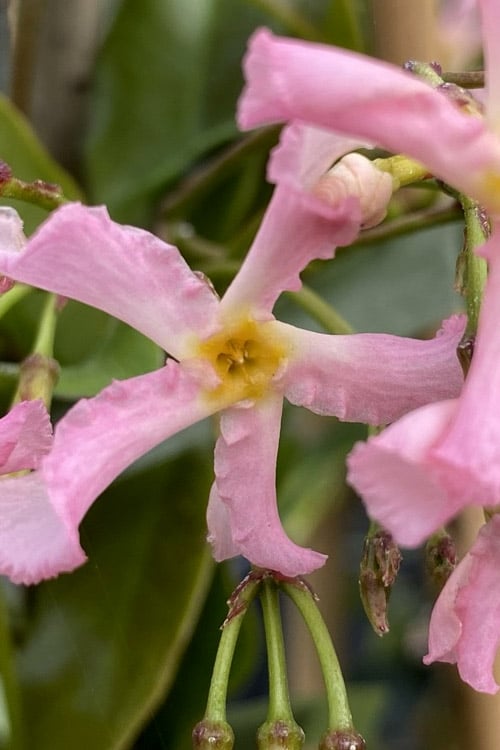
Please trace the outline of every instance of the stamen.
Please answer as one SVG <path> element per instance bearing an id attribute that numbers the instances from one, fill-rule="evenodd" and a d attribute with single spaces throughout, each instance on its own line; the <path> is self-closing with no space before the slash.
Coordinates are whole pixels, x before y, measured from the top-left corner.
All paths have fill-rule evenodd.
<path id="1" fill-rule="evenodd" d="M 221 383 L 205 395 L 232 403 L 249 398 L 253 399 L 261 397 L 279 368 L 282 359 L 286 356 L 287 346 L 283 341 L 277 340 L 275 328 L 272 323 L 258 323 L 249 319 L 199 344 L 198 355 L 212 363 Z"/>

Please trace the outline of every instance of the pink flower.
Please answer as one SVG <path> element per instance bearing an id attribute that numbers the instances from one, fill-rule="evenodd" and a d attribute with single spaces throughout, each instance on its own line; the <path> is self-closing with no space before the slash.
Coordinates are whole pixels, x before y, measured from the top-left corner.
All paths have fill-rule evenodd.
<path id="1" fill-rule="evenodd" d="M 245 129 L 268 123 L 297 120 L 371 143 L 395 153 L 403 153 L 421 162 L 436 176 L 477 200 L 493 213 L 500 213 L 500 47 L 497 42 L 500 25 L 500 3 L 496 0 L 481 0 L 480 5 L 483 22 L 483 36 L 488 73 L 486 118 L 472 116 L 463 111 L 440 90 L 432 88 L 414 76 L 394 66 L 345 50 L 307 42 L 277 37 L 267 30 L 257 31 L 251 39 L 244 65 L 247 84 L 239 103 L 239 125 Z"/>
<path id="2" fill-rule="evenodd" d="M 300 288 L 299 273 L 311 259 L 332 257 L 334 245 L 352 242 L 364 217 L 358 197 L 348 197 L 331 206 L 313 194 L 316 183 L 335 158 L 351 148 L 347 141 L 325 132 L 294 124 L 271 159 L 270 176 L 278 185 L 260 229 L 240 271 L 220 301 L 208 283 L 190 270 L 176 249 L 143 230 L 113 223 L 103 208 L 87 208 L 71 203 L 53 214 L 19 253 L 9 245 L 0 245 L 0 272 L 12 278 L 93 305 L 137 328 L 169 353 L 166 365 L 160 370 L 110 385 L 94 398 L 80 400 L 57 425 L 53 447 L 34 474 L 16 480 L 21 505 L 35 480 L 45 493 L 39 510 L 60 519 L 59 531 L 38 545 L 45 521 L 39 519 L 40 534 L 30 518 L 25 518 L 33 536 L 31 543 L 16 547 L 15 538 L 23 533 L 20 513 L 9 548 L 12 560 L 0 566 L 16 580 L 29 583 L 79 565 L 85 558 L 78 542 L 78 526 L 87 509 L 116 476 L 141 455 L 171 435 L 212 414 L 220 411 L 220 432 L 215 451 L 215 477 L 208 508 L 209 537 L 217 561 L 241 553 L 254 564 L 292 576 L 310 572 L 324 563 L 326 556 L 293 544 L 282 528 L 277 510 L 275 472 L 283 397 L 320 414 L 334 415 L 345 421 L 387 422 L 430 400 L 457 396 L 463 379 L 454 350 L 463 332 L 464 320 L 455 317 L 446 323 L 441 334 L 429 342 L 383 335 L 332 336 L 305 331 L 275 320 L 271 311 L 282 290 Z"/>
<path id="3" fill-rule="evenodd" d="M 393 67 L 343 50 L 276 38 L 264 31 L 258 32 L 252 40 L 246 62 L 247 87 L 240 102 L 240 123 L 245 127 L 295 118 L 335 132 L 366 139 L 395 153 L 403 153 L 422 162 L 431 173 L 482 203 L 496 219 L 500 211 L 500 49 L 497 38 L 500 27 L 500 1 L 480 0 L 487 73 L 486 112 L 485 119 L 466 113 L 440 91 Z M 386 527 L 399 543 L 414 547 L 468 504 L 497 506 L 500 502 L 500 342 L 498 323 L 500 316 L 500 239 L 496 225 L 491 240 L 478 251 L 489 262 L 489 277 L 483 303 L 472 365 L 460 399 L 431 403 L 409 413 L 378 436 L 356 446 L 348 460 L 348 479 L 364 499 L 370 515 Z M 456 661 L 462 677 L 475 688 L 493 693 L 498 688 L 490 673 L 499 640 L 498 581 L 499 520 L 496 516 L 483 528 L 474 547 L 458 567 L 441 594 L 432 617 L 428 660 Z"/>
<path id="4" fill-rule="evenodd" d="M 495 694 L 499 688 L 493 677 L 493 668 L 496 654 L 500 641 L 500 577 L 498 573 L 500 566 L 500 517 L 496 515 L 482 527 L 473 546 L 451 575 L 440 595 L 432 613 L 429 635 L 429 653 L 423 660 L 428 664 L 438 660 L 457 664 L 461 678 L 477 690 Z"/>
<path id="5" fill-rule="evenodd" d="M 498 322 L 500 318 L 500 235 L 496 230 L 490 240 L 477 251 L 488 260 L 489 272 L 471 367 L 459 399 L 430 404 L 410 413 L 366 443 L 356 445 L 348 459 L 348 480 L 363 498 L 369 513 L 386 527 L 402 545 L 415 546 L 469 504 L 496 507 L 500 502 L 500 341 L 498 334 Z M 500 637 L 497 600 L 500 517 L 495 516 L 482 530 L 475 544 L 450 578 L 438 600 L 431 619 L 428 662 L 438 660 L 456 662 L 462 678 L 478 690 L 495 693 L 498 688 L 491 675 L 494 657 Z"/>
<path id="6" fill-rule="evenodd" d="M 12 476 L 13 472 L 21 472 L 39 468 L 52 446 L 52 430 L 48 413 L 40 400 L 19 402 L 6 416 L 0 419 L 0 463 L 2 512 L 0 518 L 0 570 L 14 581 L 23 581 L 26 575 L 24 557 L 28 554 L 36 562 L 39 578 L 52 574 L 51 560 L 65 558 L 71 545 L 72 530 L 63 526 L 63 521 L 49 500 L 43 479 L 38 471 L 19 476 Z"/>
<path id="7" fill-rule="evenodd" d="M 469 504 L 494 506 L 500 503 L 500 340 L 498 334 L 498 322 L 500 318 L 500 234 L 494 231 L 492 238 L 477 251 L 489 262 L 489 274 L 482 307 L 472 363 L 460 399 L 430 404 L 408 414 L 377 436 L 355 447 L 348 460 L 350 481 L 364 499 L 370 514 L 390 530 L 399 543 L 410 546 L 418 545 L 431 533 Z"/>

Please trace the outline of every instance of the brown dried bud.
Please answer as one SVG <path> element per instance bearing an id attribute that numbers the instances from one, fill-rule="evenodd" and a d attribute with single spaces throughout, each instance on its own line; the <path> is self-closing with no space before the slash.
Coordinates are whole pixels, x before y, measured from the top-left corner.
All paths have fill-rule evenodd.
<path id="1" fill-rule="evenodd" d="M 457 356 L 463 371 L 465 378 L 467 375 L 471 364 L 474 351 L 475 340 L 475 336 L 471 335 L 465 335 L 459 343 L 456 350 Z"/>
<path id="2" fill-rule="evenodd" d="M 319 750 L 366 750 L 366 743 L 363 737 L 354 730 L 336 730 L 325 734 L 322 738 L 319 746 Z"/>
<path id="3" fill-rule="evenodd" d="M 367 616 L 375 632 L 381 636 L 390 631 L 387 616 L 387 607 L 392 586 L 397 576 L 402 557 L 399 549 L 388 532 L 384 530 L 380 530 L 373 534 L 369 534 L 365 539 L 361 561 L 359 583 L 361 600 Z"/>
<path id="4" fill-rule="evenodd" d="M 277 720 L 275 721 L 266 721 L 259 729 L 257 735 L 257 746 L 259 750 L 301 750 L 305 740 L 305 736 L 303 731 L 299 725 L 292 721 Z"/>
<path id="5" fill-rule="evenodd" d="M 221 721 L 214 721 L 207 719 L 202 719 L 194 728 L 192 734 L 192 741 L 194 750 L 232 750 L 234 746 L 234 734 L 232 728 L 227 722 Z"/>
<path id="6" fill-rule="evenodd" d="M 457 560 L 456 552 L 454 542 L 452 538 L 444 528 L 431 536 L 426 545 L 426 565 L 427 571 L 430 577 L 436 585 L 439 591 L 442 589 L 456 566 Z"/>

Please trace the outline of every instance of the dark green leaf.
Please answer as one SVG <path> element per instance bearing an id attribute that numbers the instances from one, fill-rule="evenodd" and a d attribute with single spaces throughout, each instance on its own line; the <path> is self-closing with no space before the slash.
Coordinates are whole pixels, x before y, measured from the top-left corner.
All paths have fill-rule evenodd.
<path id="1" fill-rule="evenodd" d="M 23 115 L 4 97 L 0 95 L 0 159 L 8 163 L 12 169 L 15 176 L 26 181 L 40 179 L 60 185 L 66 197 L 75 200 L 81 198 L 81 191 L 73 180 L 50 156 Z M 45 211 L 34 206 L 12 202 L 20 213 L 25 222 L 26 230 L 29 234 L 47 215 Z M 2 200 L 2 204 L 8 203 Z"/>
<path id="2" fill-rule="evenodd" d="M 34 593 L 33 613 L 20 655 L 28 746 L 40 750 L 117 750 L 126 748 L 171 686 L 181 657 L 191 635 L 211 578 L 213 566 L 205 540 L 205 510 L 210 475 L 208 453 L 201 455 L 192 452 L 146 472 L 139 472 L 113 486 L 94 506 L 83 524 L 82 539 L 90 561 L 76 572 L 43 584 Z"/>
<path id="3" fill-rule="evenodd" d="M 242 85 L 240 63 L 248 35 L 254 26 L 266 19 L 243 2 L 232 0 L 146 0 L 139 4 L 133 0 L 124 0 L 98 62 L 92 110 L 93 116 L 87 151 L 87 171 L 93 200 L 107 202 L 116 218 L 139 223 L 149 220 L 152 201 L 169 181 L 178 176 L 201 154 L 233 137 L 237 133 L 234 117 L 236 99 Z"/>
<path id="4" fill-rule="evenodd" d="M 55 391 L 56 395 L 66 398 L 95 395 L 98 391 L 109 384 L 113 378 L 124 379 L 154 370 L 162 365 L 166 355 L 152 342 L 134 329 L 94 309 L 70 302 L 63 312 L 57 332 L 55 356 L 63 366 L 60 378 Z"/>

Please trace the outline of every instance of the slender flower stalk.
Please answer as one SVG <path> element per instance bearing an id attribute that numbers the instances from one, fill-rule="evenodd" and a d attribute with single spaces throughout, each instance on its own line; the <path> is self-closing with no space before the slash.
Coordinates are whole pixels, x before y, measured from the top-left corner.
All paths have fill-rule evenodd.
<path id="1" fill-rule="evenodd" d="M 281 582 L 281 588 L 292 600 L 299 610 L 309 630 L 317 651 L 324 679 L 327 697 L 329 730 L 351 730 L 353 725 L 346 689 L 338 659 L 327 628 L 317 606 L 314 595 L 305 583 L 299 580 L 293 583 Z"/>
<path id="2" fill-rule="evenodd" d="M 291 750 L 300 750 L 304 742 L 304 733 L 294 720 L 290 702 L 286 666 L 286 662 L 277 586 L 272 577 L 266 577 L 263 582 L 260 598 L 262 607 L 266 640 L 269 681 L 269 703 L 267 719 L 259 729 L 257 739 L 259 750 L 277 750 L 282 747 Z"/>
<path id="3" fill-rule="evenodd" d="M 214 666 L 204 718 L 193 728 L 193 747 L 198 750 L 231 750 L 234 743 L 234 737 L 231 727 L 227 722 L 226 711 L 227 691 L 230 671 L 237 641 L 243 619 L 250 604 L 257 594 L 262 582 L 262 577 L 252 572 L 239 585 L 228 602 L 229 606 L 229 613 L 222 627 L 222 632 Z"/>

